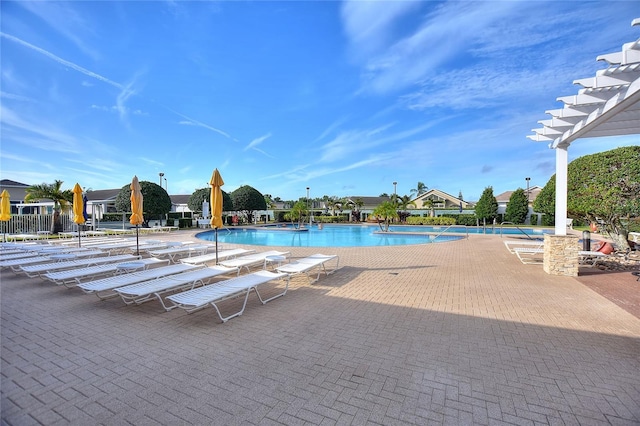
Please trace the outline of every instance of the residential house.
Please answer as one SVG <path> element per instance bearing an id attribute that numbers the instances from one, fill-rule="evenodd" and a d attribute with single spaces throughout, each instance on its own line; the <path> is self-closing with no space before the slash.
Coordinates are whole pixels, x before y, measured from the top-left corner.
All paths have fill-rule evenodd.
<path id="1" fill-rule="evenodd" d="M 533 210 L 533 203 L 540 192 L 543 188 L 539 186 L 532 186 L 528 188 L 528 193 L 527 197 L 529 202 L 529 212 L 526 219 L 525 224 L 541 224 L 541 214 L 535 213 Z M 506 191 L 494 197 L 498 204 L 498 214 L 505 214 L 507 205 L 512 195 L 516 191 Z M 525 194 L 527 191 L 525 188 Z"/>

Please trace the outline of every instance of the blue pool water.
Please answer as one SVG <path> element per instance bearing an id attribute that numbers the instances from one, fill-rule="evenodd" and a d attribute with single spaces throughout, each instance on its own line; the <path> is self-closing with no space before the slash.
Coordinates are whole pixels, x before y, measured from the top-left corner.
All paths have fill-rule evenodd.
<path id="1" fill-rule="evenodd" d="M 381 233 L 378 225 L 323 225 L 321 230 L 316 224 L 309 229 L 305 231 L 294 230 L 290 227 L 282 227 L 270 226 L 258 228 L 225 228 L 218 231 L 218 243 L 228 243 L 267 246 L 314 247 L 349 247 L 386 246 L 420 244 L 458 240 L 463 238 L 468 234 L 500 234 L 499 227 L 494 228 L 450 227 L 410 226 L 391 226 L 389 233 Z M 215 231 L 207 231 L 197 234 L 197 238 L 209 241 L 215 241 Z M 528 235 L 542 237 L 544 231 L 535 229 L 523 229 Z M 501 233 L 523 235 L 521 231 L 514 229 L 504 228 Z M 446 231 L 447 235 L 435 236 L 440 232 Z M 461 235 L 449 235 L 453 233 Z M 413 234 L 404 234 L 408 232 Z"/>

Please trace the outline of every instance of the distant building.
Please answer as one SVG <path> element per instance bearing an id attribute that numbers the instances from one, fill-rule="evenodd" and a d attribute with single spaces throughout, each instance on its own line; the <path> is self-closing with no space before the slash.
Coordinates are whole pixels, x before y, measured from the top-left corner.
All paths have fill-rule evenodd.
<path id="1" fill-rule="evenodd" d="M 541 215 L 533 212 L 533 203 L 543 188 L 539 186 L 531 186 L 528 191 L 529 211 L 527 217 L 526 224 L 539 224 L 541 220 Z M 498 214 L 505 214 L 507 205 L 512 195 L 516 191 L 506 191 L 494 197 L 498 203 Z M 532 222 L 531 217 L 532 215 L 535 216 Z M 525 189 L 525 194 L 527 194 L 527 190 Z"/>
<path id="2" fill-rule="evenodd" d="M 18 212 L 18 205 L 24 202 L 24 199 L 26 195 L 26 190 L 30 185 L 25 184 L 18 182 L 6 179 L 2 179 L 0 182 L 0 192 L 6 189 L 10 195 L 11 213 L 16 215 Z"/>
<path id="3" fill-rule="evenodd" d="M 438 189 L 431 189 L 412 200 L 416 203 L 416 208 L 421 209 L 428 209 L 432 208 L 437 209 L 464 209 L 473 207 L 473 204 Z M 430 201 L 432 203 L 432 207 L 428 205 Z"/>

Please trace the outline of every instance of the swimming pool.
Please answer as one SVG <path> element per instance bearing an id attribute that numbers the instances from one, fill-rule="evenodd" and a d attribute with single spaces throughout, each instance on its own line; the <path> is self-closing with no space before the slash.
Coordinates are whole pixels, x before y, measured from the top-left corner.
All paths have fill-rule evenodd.
<path id="1" fill-rule="evenodd" d="M 381 232 L 378 225 L 324 225 L 320 227 L 314 225 L 310 228 L 303 230 L 294 229 L 289 226 L 285 227 L 270 226 L 251 228 L 225 228 L 218 231 L 218 242 L 227 243 L 268 246 L 315 247 L 356 247 L 425 244 L 458 240 L 464 238 L 467 234 L 495 234 L 500 235 L 500 228 L 445 227 L 415 226 L 393 226 L 389 228 L 391 232 Z M 508 228 L 503 228 L 502 234 L 517 234 L 522 235 L 522 230 L 529 235 L 541 237 L 544 231 L 535 229 L 526 229 L 520 230 Z M 206 231 L 196 235 L 197 238 L 209 241 L 215 241 L 215 231 Z M 446 230 L 446 236 L 437 234 Z"/>

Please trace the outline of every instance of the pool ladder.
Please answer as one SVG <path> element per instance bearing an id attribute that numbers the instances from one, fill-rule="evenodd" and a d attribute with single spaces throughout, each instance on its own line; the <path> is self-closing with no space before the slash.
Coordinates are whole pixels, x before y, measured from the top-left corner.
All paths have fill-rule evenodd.
<path id="1" fill-rule="evenodd" d="M 449 226 L 439 233 L 434 237 L 430 238 L 431 241 L 434 241 L 440 236 L 446 232 L 453 226 L 461 226 L 459 225 L 449 225 Z M 467 240 L 469 236 L 468 232 L 468 229 L 466 225 L 463 225 L 465 229 L 466 235 Z"/>
<path id="2" fill-rule="evenodd" d="M 535 239 L 524 231 L 517 225 L 512 222 L 502 222 L 500 226 L 500 235 L 502 239 L 503 233 L 503 225 L 508 224 L 515 225 L 516 230 L 517 229 L 528 238 L 528 239 L 533 240 Z"/>

